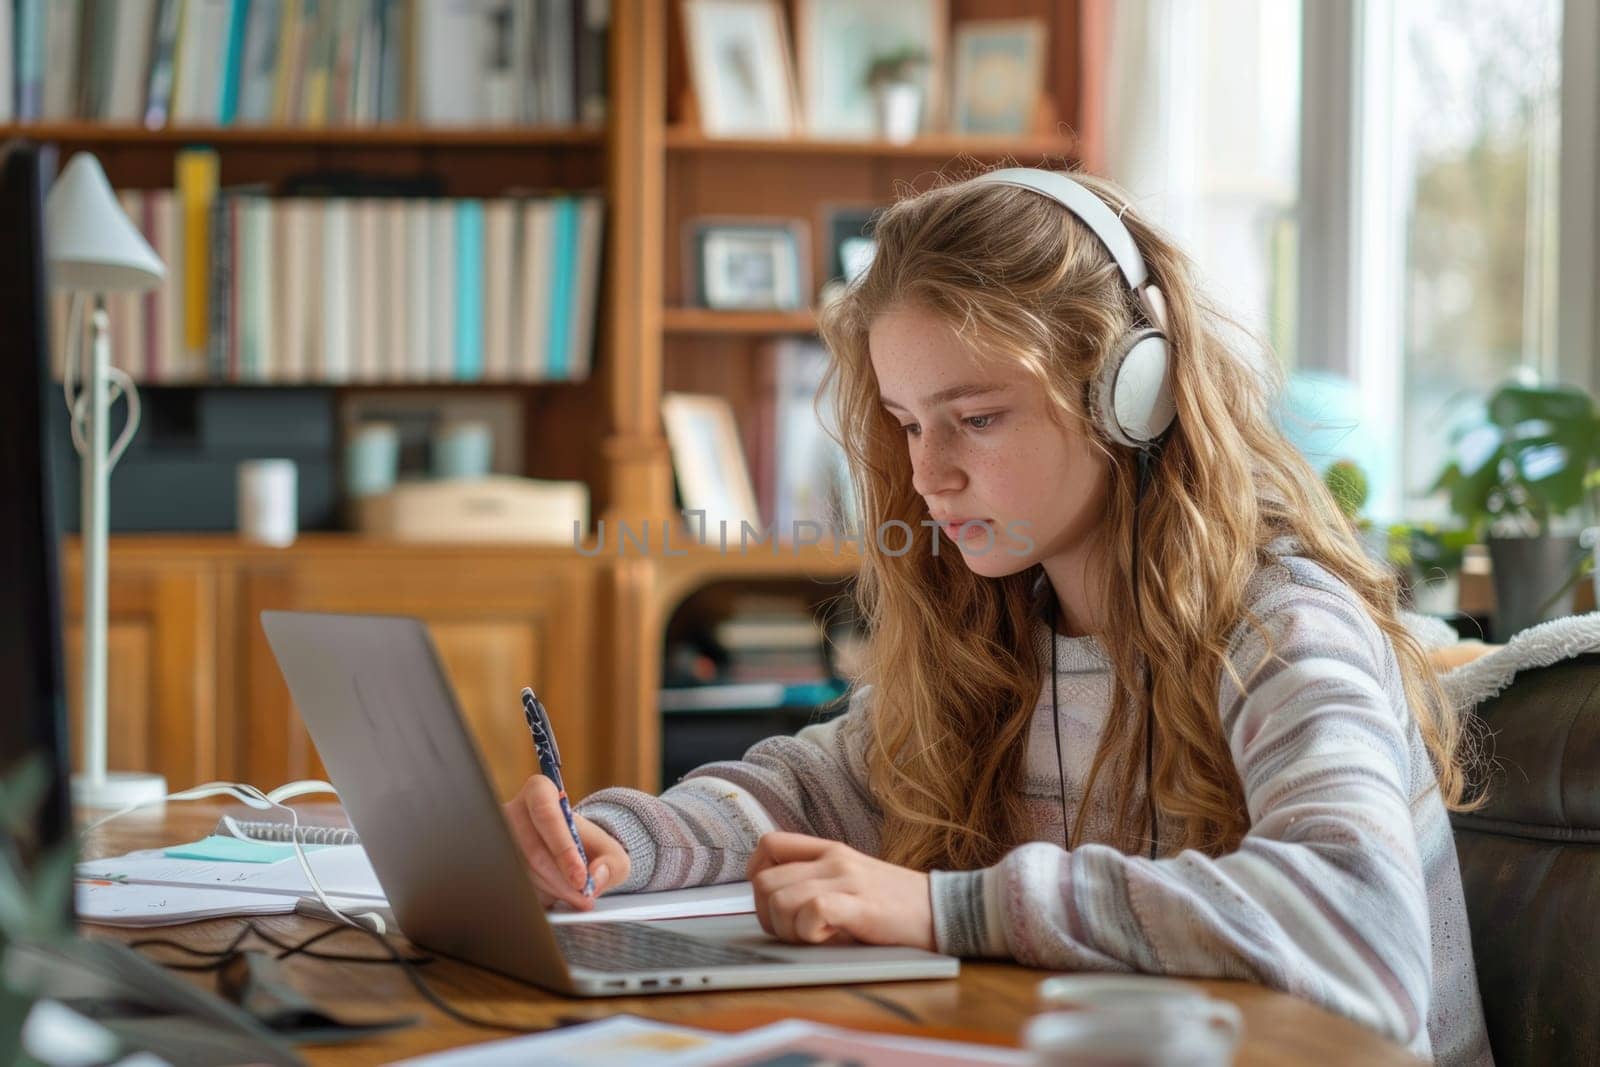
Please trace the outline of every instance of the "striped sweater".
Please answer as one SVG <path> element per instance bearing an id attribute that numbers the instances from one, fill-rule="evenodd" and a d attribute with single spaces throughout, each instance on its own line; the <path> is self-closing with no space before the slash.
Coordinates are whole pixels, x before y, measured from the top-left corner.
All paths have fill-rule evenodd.
<path id="1" fill-rule="evenodd" d="M 1246 979 L 1300 996 L 1389 1036 L 1415 1053 L 1450 1065 L 1491 1063 L 1452 834 L 1423 740 L 1407 705 L 1393 649 L 1350 588 L 1313 562 L 1287 555 L 1262 568 L 1248 593 L 1250 608 L 1271 636 L 1276 657 L 1263 668 L 1264 640 L 1241 625 L 1228 654 L 1247 689 L 1219 678 L 1218 711 L 1243 783 L 1251 825 L 1238 850 L 1214 859 L 1191 849 L 1152 860 L 1092 842 L 1108 838 L 1109 816 L 1097 803 L 1085 815 L 1085 843 L 1065 851 L 1059 799 L 1063 775 L 1073 820 L 1110 701 L 1110 660 L 1096 639 L 1057 636 L 1063 764 L 1057 766 L 1048 677 L 1034 713 L 1024 778 L 1033 838 L 988 869 L 930 874 L 936 942 L 942 952 L 967 957 L 1005 957 L 1043 968 Z M 872 689 L 863 687 L 842 717 L 755 745 L 742 760 L 700 767 L 659 797 L 617 787 L 596 793 L 578 807 L 629 851 L 632 871 L 622 890 L 656 890 L 742 879 L 757 838 L 775 828 L 839 840 L 867 854 L 879 855 L 881 811 L 867 787 L 864 751 Z M 1041 625 L 1037 639 L 1048 663 L 1050 633 Z"/>

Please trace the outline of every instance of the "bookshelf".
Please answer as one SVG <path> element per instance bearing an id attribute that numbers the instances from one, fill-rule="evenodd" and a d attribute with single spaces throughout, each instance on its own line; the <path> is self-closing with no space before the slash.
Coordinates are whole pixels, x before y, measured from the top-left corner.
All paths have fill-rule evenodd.
<path id="1" fill-rule="evenodd" d="M 677 522 L 670 456 L 659 418 L 660 397 L 670 390 L 719 393 L 739 412 L 750 411 L 771 381 L 763 369 L 773 340 L 814 335 L 814 311 L 718 312 L 692 306 L 683 237 L 691 220 L 707 216 L 804 219 L 810 230 L 811 295 L 825 278 L 826 218 L 834 208 L 882 206 L 903 186 L 925 187 L 937 174 L 999 160 L 1059 164 L 1074 157 L 1082 130 L 1078 61 L 1080 0 L 948 0 L 950 21 L 1034 16 L 1049 24 L 1045 101 L 1037 131 L 1015 139 L 930 135 L 905 144 L 816 139 L 715 139 L 696 128 L 677 5 L 657 0 L 611 0 L 604 125 L 598 126 L 189 126 L 153 130 L 80 121 L 4 125 L 0 131 L 96 152 L 118 188 L 170 187 L 176 152 L 197 143 L 217 149 L 221 184 L 276 183 L 306 171 L 347 169 L 389 176 L 434 175 L 448 197 L 491 197 L 509 189 L 601 190 L 607 203 L 594 372 L 582 382 L 338 384 L 339 394 L 377 388 L 505 392 L 518 398 L 524 412 L 526 472 L 533 477 L 580 478 L 590 484 L 595 522 Z M 698 588 L 717 581 L 844 583 L 858 559 L 825 547 L 738 556 L 707 550 L 667 559 L 625 555 L 583 557 L 570 547 L 376 546 L 352 535 L 323 534 L 271 553 L 241 545 L 229 535 L 113 538 L 113 670 L 146 694 L 147 741 L 127 750 L 179 780 L 201 774 L 242 775 L 267 784 L 317 772 L 316 761 L 275 677 L 252 613 L 265 606 L 406 612 L 424 617 L 443 639 L 447 661 L 486 751 L 518 746 L 489 711 L 490 690 L 518 671 L 549 670 L 560 705 L 585 719 L 569 756 L 575 793 L 613 783 L 655 788 L 662 760 L 659 696 L 663 634 L 675 607 Z M 200 695 L 178 677 L 184 651 L 164 646 L 178 639 L 209 658 Z M 172 731 L 188 730 L 181 755 L 164 756 Z M 526 769 L 514 760 L 496 768 L 497 782 Z M 763 447 L 746 424 L 747 451 Z"/>

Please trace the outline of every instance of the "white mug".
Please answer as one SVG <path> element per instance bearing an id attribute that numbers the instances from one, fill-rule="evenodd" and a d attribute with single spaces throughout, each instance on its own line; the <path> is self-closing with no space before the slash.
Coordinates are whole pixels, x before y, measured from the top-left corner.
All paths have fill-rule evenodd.
<path id="1" fill-rule="evenodd" d="M 297 469 L 294 461 L 287 459 L 257 459 L 240 463 L 237 470 L 237 486 L 238 530 L 241 538 L 277 547 L 286 547 L 294 542 L 297 534 Z"/>
<path id="2" fill-rule="evenodd" d="M 1231 1064 L 1243 1025 L 1237 1007 L 1225 1001 L 1207 998 L 1201 1001 L 1158 1007 L 1099 1008 L 1076 1011 L 1051 1012 L 1033 1017 L 1024 1028 L 1023 1043 L 1036 1067 L 1166 1067 L 1175 1063 L 1191 1067 L 1226 1067 Z"/>
<path id="3" fill-rule="evenodd" d="M 1070 1064 L 1090 1064 L 1126 1067 L 1180 1063 L 1197 1067 L 1223 1067 L 1231 1062 L 1242 1033 L 1242 1017 L 1234 1004 L 1210 997 L 1198 986 L 1170 979 L 1143 976 L 1081 975 L 1047 979 L 1039 985 L 1039 999 L 1053 1009 L 1033 1018 L 1024 1029 L 1023 1043 L 1040 1067 Z"/>

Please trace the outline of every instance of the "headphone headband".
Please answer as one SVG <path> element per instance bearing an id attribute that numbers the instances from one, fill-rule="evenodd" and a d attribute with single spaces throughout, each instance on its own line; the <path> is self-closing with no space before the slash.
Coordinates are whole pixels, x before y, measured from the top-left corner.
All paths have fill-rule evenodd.
<path id="1" fill-rule="evenodd" d="M 973 179 L 975 184 L 1003 184 L 1032 190 L 1062 204 L 1096 235 L 1115 261 L 1130 289 L 1139 293 L 1148 281 L 1147 268 L 1131 233 L 1116 214 L 1093 192 L 1062 173 L 1031 168 L 1009 168 L 986 173 Z"/>
<path id="2" fill-rule="evenodd" d="M 1059 203 L 1095 234 L 1114 260 L 1128 288 L 1143 309 L 1149 327 L 1135 328 L 1120 340 L 1102 368 L 1093 401 L 1102 429 L 1113 440 L 1130 447 L 1143 448 L 1160 439 L 1175 416 L 1175 405 L 1168 377 L 1167 306 L 1159 287 L 1149 281 L 1148 268 L 1129 229 L 1100 197 L 1063 173 L 1029 168 L 1006 168 L 969 179 L 974 184 L 1000 184 L 1027 189 Z"/>

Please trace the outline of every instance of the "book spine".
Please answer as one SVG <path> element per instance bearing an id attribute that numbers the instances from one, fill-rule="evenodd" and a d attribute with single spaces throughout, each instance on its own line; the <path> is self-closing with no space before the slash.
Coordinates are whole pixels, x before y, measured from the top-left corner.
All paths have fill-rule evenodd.
<path id="1" fill-rule="evenodd" d="M 578 39 L 577 69 L 578 121 L 597 125 L 605 122 L 607 115 L 607 74 L 610 0 L 577 0 L 581 8 L 580 24 L 577 31 Z"/>
<path id="2" fill-rule="evenodd" d="M 0 3 L 0 122 L 12 122 L 15 104 L 14 94 L 15 86 L 14 70 L 15 52 L 14 48 L 15 32 L 15 9 L 11 3 Z"/>
<path id="3" fill-rule="evenodd" d="M 547 378 L 557 380 L 567 377 L 572 325 L 572 306 L 577 255 L 578 209 L 576 199 L 569 196 L 555 198 L 553 246 L 553 269 L 550 276 L 549 330 Z"/>
<path id="4" fill-rule="evenodd" d="M 44 72 L 42 116 L 45 120 L 69 120 L 81 114 L 93 118 L 93 112 L 80 112 L 77 96 L 80 79 L 80 31 L 91 28 L 87 24 L 93 16 L 84 10 L 84 0 L 57 0 L 48 10 L 46 30 L 46 62 Z M 85 45 L 81 58 L 87 58 L 91 50 Z M 82 37 L 89 38 L 91 33 L 82 33 Z M 82 81 L 87 83 L 90 79 L 83 76 Z"/>
<path id="5" fill-rule="evenodd" d="M 433 342 L 431 316 L 438 313 L 432 287 L 431 224 L 431 210 L 428 200 L 417 200 L 407 203 L 405 216 L 407 285 L 408 299 L 404 302 L 407 334 L 406 352 L 408 359 L 403 371 L 403 379 L 414 382 L 427 380 L 430 376 Z"/>
<path id="6" fill-rule="evenodd" d="M 430 267 L 432 274 L 432 291 L 435 304 L 430 310 L 430 379 L 438 381 L 450 381 L 456 369 L 455 349 L 455 331 L 456 315 L 454 211 L 448 200 L 429 201 L 430 220 Z"/>
<path id="7" fill-rule="evenodd" d="M 352 298 L 351 273 L 351 201 L 332 199 L 326 202 L 323 214 L 323 284 L 321 292 L 323 334 L 323 379 L 331 384 L 351 380 L 354 357 L 351 344 Z"/>
<path id="8" fill-rule="evenodd" d="M 604 202 L 599 196 L 585 196 L 579 202 L 577 265 L 574 272 L 574 301 L 571 354 L 566 367 L 566 377 L 573 381 L 588 378 L 592 363 L 599 290 L 600 267 L 603 249 Z"/>
<path id="9" fill-rule="evenodd" d="M 137 377 L 140 382 L 152 382 L 156 380 L 157 358 L 161 334 L 161 289 L 172 284 L 170 272 L 163 283 L 144 292 L 141 296 L 144 306 L 144 335 L 141 339 L 142 359 Z M 150 192 L 140 197 L 140 229 L 146 240 L 165 262 L 169 262 L 163 254 L 162 240 L 156 225 L 155 200 L 158 193 Z"/>
<path id="10" fill-rule="evenodd" d="M 209 301 L 212 207 L 217 195 L 218 175 L 218 157 L 214 151 L 206 149 L 185 149 L 178 154 L 177 174 L 184 238 L 184 295 L 182 348 L 185 354 L 186 377 L 199 377 L 203 374 L 210 327 Z"/>
<path id="11" fill-rule="evenodd" d="M 175 56 L 181 11 L 180 0 L 159 0 L 151 51 L 150 67 L 143 124 L 148 128 L 162 128 L 169 122 L 175 68 Z"/>
<path id="12" fill-rule="evenodd" d="M 479 200 L 465 200 L 456 202 L 456 336 L 456 359 L 455 378 L 459 381 L 480 381 L 483 376 L 483 324 L 484 300 L 482 271 L 484 250 L 483 231 L 483 205 Z"/>
<path id="13" fill-rule="evenodd" d="M 235 122 L 238 112 L 246 27 L 249 20 L 250 0 L 232 0 L 228 17 L 225 59 L 221 75 L 221 87 L 218 105 L 218 124 L 228 126 Z"/>
<path id="14" fill-rule="evenodd" d="M 15 62 L 16 96 L 15 119 L 20 122 L 37 121 L 42 115 L 44 90 L 44 53 L 46 46 L 46 0 L 17 0 L 15 7 L 16 11 Z"/>
<path id="15" fill-rule="evenodd" d="M 234 198 L 228 194 L 220 194 L 214 199 L 210 213 L 210 288 L 207 300 L 209 323 L 208 352 L 208 377 L 211 382 L 222 382 L 230 380 L 229 342 L 231 330 L 231 307 L 230 296 L 233 285 L 232 236 L 230 226 L 230 203 Z"/>

